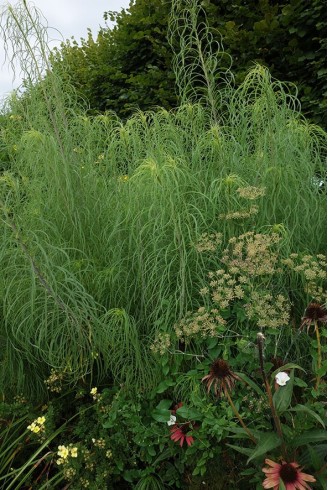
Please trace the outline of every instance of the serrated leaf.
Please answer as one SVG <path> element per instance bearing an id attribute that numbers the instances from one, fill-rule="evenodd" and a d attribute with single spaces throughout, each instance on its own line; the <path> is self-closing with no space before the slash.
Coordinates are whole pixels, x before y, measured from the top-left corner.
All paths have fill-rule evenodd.
<path id="1" fill-rule="evenodd" d="M 252 453 L 247 462 L 247 464 L 252 460 L 260 456 L 262 456 L 273 449 L 274 449 L 281 445 L 281 441 L 277 434 L 273 433 L 269 433 L 263 435 L 254 450 L 252 450 Z"/>
<path id="2" fill-rule="evenodd" d="M 292 408 L 290 408 L 290 411 L 303 412 L 307 413 L 314 418 L 321 424 L 323 428 L 325 428 L 325 424 L 319 415 L 315 412 L 306 406 L 299 404 Z"/>

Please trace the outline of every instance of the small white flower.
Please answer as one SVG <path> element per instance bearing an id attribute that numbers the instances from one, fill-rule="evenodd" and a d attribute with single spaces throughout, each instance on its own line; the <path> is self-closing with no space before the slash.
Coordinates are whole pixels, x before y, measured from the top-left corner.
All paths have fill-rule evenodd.
<path id="1" fill-rule="evenodd" d="M 170 418 L 168 422 L 166 423 L 170 426 L 174 425 L 176 422 L 176 416 L 172 415 L 170 415 Z"/>
<path id="2" fill-rule="evenodd" d="M 285 386 L 286 384 L 290 379 L 290 378 L 286 372 L 279 372 L 275 377 L 275 379 L 278 385 L 281 386 Z"/>

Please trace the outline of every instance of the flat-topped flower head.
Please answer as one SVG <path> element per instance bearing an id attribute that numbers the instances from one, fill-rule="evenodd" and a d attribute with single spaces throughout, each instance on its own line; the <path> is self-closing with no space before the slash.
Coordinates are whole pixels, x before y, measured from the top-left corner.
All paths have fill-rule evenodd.
<path id="1" fill-rule="evenodd" d="M 306 324 L 307 328 L 307 331 L 309 331 L 310 326 L 315 323 L 319 322 L 322 323 L 326 323 L 327 321 L 327 309 L 322 305 L 316 302 L 311 302 L 307 307 L 305 311 L 304 315 L 302 319 L 301 328 L 305 326 Z"/>
<path id="2" fill-rule="evenodd" d="M 218 396 L 225 391 L 231 391 L 234 385 L 236 380 L 239 380 L 239 378 L 230 368 L 228 364 L 225 360 L 221 359 L 216 359 L 212 364 L 210 369 L 210 373 L 206 376 L 202 378 L 202 382 L 207 382 L 207 390 L 208 394 L 213 384 L 213 386 L 215 395 Z"/>
<path id="3" fill-rule="evenodd" d="M 302 472 L 299 464 L 295 462 L 288 463 L 284 461 L 280 464 L 269 459 L 265 459 L 265 464 L 269 466 L 262 469 L 262 471 L 266 474 L 266 478 L 263 482 L 263 488 L 268 489 L 279 490 L 281 480 L 282 481 L 286 490 L 311 490 L 311 488 L 306 482 L 316 482 L 315 478 L 311 475 Z"/>

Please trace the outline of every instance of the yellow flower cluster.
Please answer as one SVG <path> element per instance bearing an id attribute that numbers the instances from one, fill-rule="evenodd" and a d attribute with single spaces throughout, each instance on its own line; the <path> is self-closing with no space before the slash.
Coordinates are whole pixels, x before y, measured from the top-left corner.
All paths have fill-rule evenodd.
<path id="1" fill-rule="evenodd" d="M 62 389 L 62 382 L 64 378 L 64 373 L 55 371 L 54 369 L 51 369 L 51 373 L 49 377 L 45 382 L 49 391 L 53 392 L 60 393 Z"/>
<path id="2" fill-rule="evenodd" d="M 208 273 L 210 280 L 209 286 L 210 286 L 209 292 L 213 301 L 220 309 L 224 309 L 228 308 L 231 302 L 236 299 L 242 299 L 244 296 L 244 284 L 248 282 L 247 278 L 244 276 L 239 276 L 235 277 L 233 274 L 239 270 L 233 271 L 232 270 L 232 274 L 226 272 L 222 269 L 216 270 L 218 271 Z M 202 295 L 206 290 L 206 289 L 200 291 Z"/>
<path id="3" fill-rule="evenodd" d="M 79 147 L 75 147 L 74 149 L 73 147 L 73 152 L 78 154 L 82 154 L 83 152 L 83 148 Z"/>
<path id="4" fill-rule="evenodd" d="M 90 391 L 90 395 L 91 394 L 94 401 L 100 401 L 101 397 L 101 394 L 98 393 L 98 391 L 97 387 L 93 387 Z"/>
<path id="5" fill-rule="evenodd" d="M 323 287 L 327 279 L 327 263 L 326 256 L 321 254 L 316 255 L 316 256 L 293 253 L 286 259 L 282 260 L 282 263 L 298 274 L 302 276 L 306 283 L 305 290 L 314 300 L 321 302 L 326 302 L 326 293 Z"/>
<path id="6" fill-rule="evenodd" d="M 46 420 L 47 419 L 43 416 L 41 417 L 39 417 L 30 424 L 27 428 L 27 429 L 36 434 L 44 431 L 45 427 L 44 425 Z"/>
<path id="7" fill-rule="evenodd" d="M 129 176 L 127 175 L 122 175 L 118 177 L 119 182 L 123 182 L 123 183 L 128 181 L 129 180 Z"/>
<path id="8" fill-rule="evenodd" d="M 171 345 L 171 339 L 169 334 L 167 333 L 159 332 L 156 336 L 150 348 L 154 353 L 158 353 L 162 355 L 168 350 Z"/>
<path id="9" fill-rule="evenodd" d="M 211 234 L 207 233 L 203 233 L 199 238 L 195 246 L 196 250 L 199 252 L 203 252 L 208 251 L 212 252 L 216 251 L 217 247 L 222 243 L 222 233 L 213 233 Z"/>
<path id="10" fill-rule="evenodd" d="M 99 164 L 100 163 L 105 159 L 105 155 L 103 154 L 99 154 L 96 161 L 95 160 L 95 164 Z"/>
<path id="11" fill-rule="evenodd" d="M 77 458 L 78 454 L 78 449 L 77 447 L 73 447 L 71 443 L 69 446 L 60 445 L 58 448 L 57 454 L 60 458 L 55 462 L 59 465 L 66 463 L 69 457 L 76 458 Z"/>
<path id="12" fill-rule="evenodd" d="M 101 449 L 104 449 L 106 446 L 106 442 L 104 438 L 97 439 L 93 438 L 92 437 L 92 441 L 95 446 Z"/>
<path id="13" fill-rule="evenodd" d="M 18 115 L 13 115 L 13 114 L 9 116 L 9 119 L 16 121 L 19 121 L 23 119 L 22 116 Z"/>
<path id="14" fill-rule="evenodd" d="M 238 211 L 230 212 L 226 214 L 221 214 L 219 215 L 219 219 L 232 220 L 244 219 L 248 218 L 257 214 L 259 209 L 258 206 L 251 206 L 250 209 L 242 210 Z"/>
<path id="15" fill-rule="evenodd" d="M 218 335 L 218 329 L 226 324 L 225 320 L 219 315 L 219 311 L 216 309 L 206 310 L 205 307 L 201 307 L 195 312 L 188 312 L 184 318 L 174 325 L 174 329 L 177 337 L 182 341 L 186 342 L 194 337 L 199 336 L 203 338 L 210 337 L 214 337 Z"/>
<path id="16" fill-rule="evenodd" d="M 262 188 L 252 186 L 249 186 L 245 187 L 241 187 L 237 189 L 237 191 L 240 197 L 250 200 L 254 200 L 265 195 L 266 190 L 267 189 L 262 187 Z"/>
<path id="17" fill-rule="evenodd" d="M 277 328 L 283 326 L 288 325 L 290 317 L 290 311 L 291 305 L 288 299 L 283 296 L 284 295 L 279 294 L 275 296 L 269 293 L 260 293 L 257 291 L 252 291 L 250 295 L 250 303 L 245 305 L 246 315 L 250 320 L 256 321 L 257 326 L 261 328 Z"/>
<path id="18" fill-rule="evenodd" d="M 229 240 L 229 244 L 223 253 L 222 261 L 228 268 L 230 273 L 235 273 L 245 274 L 251 276 L 256 276 L 271 275 L 277 272 L 282 272 L 277 267 L 278 252 L 272 250 L 281 239 L 279 235 L 275 233 L 269 234 L 257 234 L 253 232 L 248 232 L 238 237 L 233 237 Z"/>

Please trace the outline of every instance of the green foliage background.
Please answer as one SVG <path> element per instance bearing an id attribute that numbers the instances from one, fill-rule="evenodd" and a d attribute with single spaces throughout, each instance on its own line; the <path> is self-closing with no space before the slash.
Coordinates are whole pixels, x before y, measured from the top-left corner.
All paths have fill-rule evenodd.
<path id="1" fill-rule="evenodd" d="M 177 106 L 174 75 L 172 71 L 172 51 L 167 40 L 167 30 L 168 18 L 172 2 L 165 0 L 137 0 L 120 13 L 105 12 L 105 19 L 117 20 L 114 29 L 102 29 L 94 42 L 90 31 L 88 38 L 82 41 L 81 47 L 76 41 L 67 41 L 53 59 L 53 64 L 67 67 L 72 82 L 82 96 L 89 101 L 91 109 L 100 111 L 113 110 L 121 117 L 127 117 L 136 106 L 144 110 L 160 105 L 166 109 Z M 259 1 L 236 0 L 233 4 L 227 0 L 203 0 L 200 4 L 204 8 L 210 27 L 219 29 L 214 38 L 223 42 L 224 50 L 232 56 L 232 70 L 238 85 L 243 81 L 248 70 L 257 62 L 269 68 L 273 77 L 295 84 L 302 104 L 302 112 L 315 123 L 325 126 L 326 54 L 326 13 L 324 3 L 319 0 Z"/>

